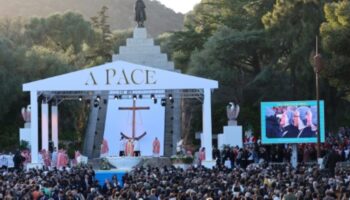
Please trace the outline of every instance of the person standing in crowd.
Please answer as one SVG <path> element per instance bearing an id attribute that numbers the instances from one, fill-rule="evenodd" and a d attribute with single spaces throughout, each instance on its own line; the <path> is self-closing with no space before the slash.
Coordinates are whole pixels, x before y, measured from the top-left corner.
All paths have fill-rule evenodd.
<path id="1" fill-rule="evenodd" d="M 23 162 L 25 161 L 25 157 L 22 156 L 20 151 L 17 149 L 13 158 L 14 165 L 15 169 L 20 170 L 24 169 L 23 168 Z"/>
<path id="2" fill-rule="evenodd" d="M 51 165 L 52 167 L 56 167 L 57 166 L 58 154 L 56 146 L 55 148 L 54 146 L 52 154 L 52 158 L 51 161 L 52 159 Z"/>
<path id="3" fill-rule="evenodd" d="M 205 151 L 205 147 L 202 147 L 200 151 L 199 152 L 199 165 L 202 165 L 202 163 L 206 158 Z"/>
<path id="4" fill-rule="evenodd" d="M 219 149 L 217 149 L 214 145 L 213 148 L 213 155 L 212 155 L 214 160 L 216 161 L 216 165 L 219 166 L 220 166 L 221 162 L 221 154 Z"/>
<path id="5" fill-rule="evenodd" d="M 292 187 L 289 187 L 287 192 L 283 197 L 284 200 L 297 200 L 297 198 L 295 194 L 294 195 L 294 191 Z"/>

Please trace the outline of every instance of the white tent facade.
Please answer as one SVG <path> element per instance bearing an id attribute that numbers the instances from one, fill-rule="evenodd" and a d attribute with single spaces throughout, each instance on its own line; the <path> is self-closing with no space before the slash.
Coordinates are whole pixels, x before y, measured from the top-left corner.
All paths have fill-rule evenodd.
<path id="1" fill-rule="evenodd" d="M 49 104 L 45 101 L 38 103 L 38 97 L 42 95 L 48 98 L 56 98 L 55 96 L 66 94 L 74 94 L 78 95 L 84 93 L 88 94 L 100 91 L 109 91 L 110 94 L 115 94 L 126 93 L 130 94 L 134 91 L 140 92 L 169 90 L 184 91 L 195 91 L 202 100 L 203 134 L 201 144 L 206 150 L 206 160 L 204 164 L 212 165 L 212 130 L 211 105 L 211 96 L 212 90 L 218 88 L 218 82 L 216 81 L 165 70 L 154 68 L 122 61 L 115 61 L 98 66 L 61 75 L 45 79 L 23 84 L 23 91 L 30 92 L 31 116 L 31 121 L 30 140 L 32 166 L 36 166 L 38 162 L 39 142 L 38 144 L 39 130 L 39 125 L 41 125 L 42 149 L 48 149 L 49 122 L 51 125 L 52 139 L 56 148 L 58 145 L 58 113 L 57 104 L 51 106 L 51 118 L 49 115 Z M 41 106 L 41 121 L 37 124 L 39 117 L 38 106 Z"/>

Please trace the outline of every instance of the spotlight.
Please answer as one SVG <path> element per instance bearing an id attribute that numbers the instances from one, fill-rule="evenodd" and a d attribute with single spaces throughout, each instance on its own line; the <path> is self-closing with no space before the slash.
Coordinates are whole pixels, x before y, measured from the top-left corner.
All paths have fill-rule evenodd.
<path id="1" fill-rule="evenodd" d="M 169 94 L 168 97 L 169 100 L 172 100 L 173 98 L 172 94 Z"/>
<path id="2" fill-rule="evenodd" d="M 142 99 L 143 97 L 143 95 L 141 94 L 139 94 L 139 99 Z"/>
<path id="3" fill-rule="evenodd" d="M 161 99 L 161 104 L 162 106 L 166 106 L 166 99 L 164 98 Z"/>
<path id="4" fill-rule="evenodd" d="M 133 95 L 133 100 L 135 101 L 137 99 L 137 95 Z"/>
<path id="5" fill-rule="evenodd" d="M 79 96 L 78 99 L 80 101 L 82 101 L 82 96 Z"/>
<path id="6" fill-rule="evenodd" d="M 153 101 L 155 105 L 157 103 L 157 99 L 154 94 L 151 94 L 151 98 Z"/>
<path id="7" fill-rule="evenodd" d="M 101 99 L 101 97 L 99 95 L 96 97 L 96 99 L 99 103 Z"/>
<path id="8" fill-rule="evenodd" d="M 118 95 L 114 95 L 114 99 L 117 100 L 119 99 Z"/>

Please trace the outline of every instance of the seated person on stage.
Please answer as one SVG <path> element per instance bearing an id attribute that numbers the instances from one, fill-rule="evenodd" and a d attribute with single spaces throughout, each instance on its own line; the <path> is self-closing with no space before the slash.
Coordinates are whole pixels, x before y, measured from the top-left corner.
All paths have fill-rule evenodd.
<path id="1" fill-rule="evenodd" d="M 119 155 L 120 157 L 125 156 L 125 151 L 126 143 L 126 139 L 122 136 L 120 140 L 120 145 L 119 150 L 120 148 Z"/>
<path id="2" fill-rule="evenodd" d="M 134 156 L 134 147 L 133 140 L 131 139 L 129 139 L 126 144 L 125 149 L 125 156 Z"/>
<path id="3" fill-rule="evenodd" d="M 139 143 L 137 139 L 136 138 L 133 142 L 134 148 L 134 155 L 135 157 L 139 157 L 140 155 L 140 148 Z"/>
<path id="4" fill-rule="evenodd" d="M 153 154 L 154 156 L 159 157 L 160 151 L 160 143 L 157 137 L 156 137 L 153 142 L 152 149 Z"/>

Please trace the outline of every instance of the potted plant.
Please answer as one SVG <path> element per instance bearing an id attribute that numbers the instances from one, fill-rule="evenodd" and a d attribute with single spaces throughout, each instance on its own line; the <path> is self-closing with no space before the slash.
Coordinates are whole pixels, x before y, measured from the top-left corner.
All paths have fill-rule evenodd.
<path id="1" fill-rule="evenodd" d="M 100 167 L 101 170 L 110 170 L 111 168 L 107 159 L 106 158 L 102 158 L 101 160 Z"/>

